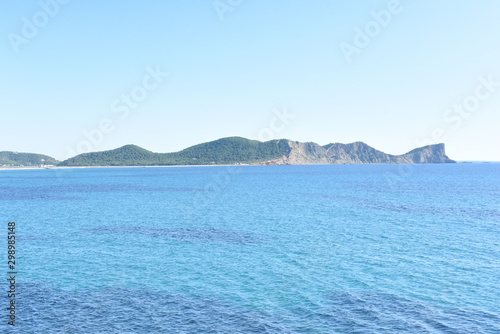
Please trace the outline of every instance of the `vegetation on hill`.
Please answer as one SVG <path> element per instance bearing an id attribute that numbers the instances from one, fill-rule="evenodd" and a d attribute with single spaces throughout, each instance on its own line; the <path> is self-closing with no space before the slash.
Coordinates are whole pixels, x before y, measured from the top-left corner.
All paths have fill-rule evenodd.
<path id="1" fill-rule="evenodd" d="M 114 150 L 81 154 L 60 163 L 49 156 L 37 154 L 6 152 L 0 152 L 0 166 L 35 166 L 46 165 L 69 166 L 155 166 L 178 165 L 215 165 L 256 164 L 276 165 L 285 164 L 295 165 L 308 164 L 348 164 L 393 163 L 450 163 L 455 162 L 446 156 L 444 143 L 419 148 L 402 155 L 391 155 L 377 150 L 362 142 L 343 144 L 338 143 L 321 146 L 315 143 L 303 143 L 286 140 L 274 140 L 263 142 L 237 137 L 231 137 L 193 146 L 175 153 L 155 153 L 134 145 L 127 145 Z"/>
<path id="2" fill-rule="evenodd" d="M 51 165 L 56 165 L 60 162 L 49 156 L 39 154 L 25 153 L 9 152 L 5 151 L 0 153 L 0 166 L 28 166 Z"/>
<path id="3" fill-rule="evenodd" d="M 127 145 L 114 150 L 108 151 L 87 153 L 81 154 L 60 163 L 59 166 L 129 166 L 152 165 L 158 165 L 159 163 L 158 155 L 135 145 Z"/>
<path id="4" fill-rule="evenodd" d="M 58 166 L 134 166 L 167 165 L 212 165 L 246 163 L 253 163 L 271 160 L 279 158 L 290 153 L 290 148 L 287 141 L 274 140 L 266 142 L 261 142 L 238 137 L 220 139 L 212 142 L 197 145 L 175 153 L 154 153 L 134 145 L 128 145 L 114 150 L 82 154 L 62 162 Z"/>
<path id="5" fill-rule="evenodd" d="M 220 139 L 212 142 L 197 145 L 186 149 L 176 153 L 164 154 L 164 157 L 169 164 L 182 164 L 193 165 L 248 163 L 266 161 L 279 158 L 290 153 L 290 148 L 287 141 L 274 140 L 265 142 L 261 142 L 238 137 Z"/>

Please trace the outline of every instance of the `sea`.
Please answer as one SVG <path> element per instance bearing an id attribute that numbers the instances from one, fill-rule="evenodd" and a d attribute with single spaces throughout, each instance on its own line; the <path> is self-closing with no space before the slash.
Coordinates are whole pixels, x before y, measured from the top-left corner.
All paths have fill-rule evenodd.
<path id="1" fill-rule="evenodd" d="M 373 333 L 500 333 L 500 163 L 459 163 L 453 164 L 398 165 L 252 166 L 164 167 L 0 170 L 0 274 L 0 333 Z M 8 274 L 8 223 L 15 223 L 15 275 Z M 15 300 L 15 326 L 9 323 L 11 300 Z M 11 275 L 15 277 L 15 297 L 9 297 Z"/>

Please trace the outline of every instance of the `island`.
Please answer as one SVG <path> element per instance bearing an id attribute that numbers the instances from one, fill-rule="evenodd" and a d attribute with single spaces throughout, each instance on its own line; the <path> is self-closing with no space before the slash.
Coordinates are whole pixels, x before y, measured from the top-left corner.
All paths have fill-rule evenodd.
<path id="1" fill-rule="evenodd" d="M 170 153 L 155 153 L 135 145 L 128 145 L 112 150 L 79 154 L 64 161 L 60 161 L 45 155 L 25 153 L 5 152 L 0 152 L 0 167 L 33 166 L 45 167 L 50 166 L 62 167 L 151 166 L 202 165 L 305 165 L 328 164 L 418 164 L 441 163 L 456 163 L 446 155 L 444 144 L 435 144 L 414 149 L 403 155 L 391 155 L 378 150 L 362 142 L 356 142 L 348 144 L 334 143 L 323 146 L 312 142 L 303 143 L 286 139 L 268 141 L 264 142 L 238 137 L 229 137 L 193 146 L 178 152 Z"/>

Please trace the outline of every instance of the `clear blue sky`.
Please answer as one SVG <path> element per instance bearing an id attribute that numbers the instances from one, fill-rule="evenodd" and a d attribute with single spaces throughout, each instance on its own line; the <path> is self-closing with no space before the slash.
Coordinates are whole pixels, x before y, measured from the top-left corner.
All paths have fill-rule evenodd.
<path id="1" fill-rule="evenodd" d="M 156 152 L 168 152 L 227 136 L 241 136 L 254 139 L 272 123 L 275 109 L 284 109 L 296 116 L 286 126 L 274 128 L 273 137 L 321 143 L 363 141 L 388 153 L 399 154 L 431 141 L 445 141 L 449 157 L 456 159 L 500 161 L 500 86 L 484 86 L 483 80 L 500 81 L 500 0 L 468 1 L 401 0 L 398 7 L 389 1 L 273 0 L 219 0 L 233 10 L 218 13 L 211 0 L 174 1 L 170 0 L 124 1 L 73 0 L 56 8 L 49 5 L 44 13 L 39 1 L 24 0 L 0 2 L 0 97 L 1 117 L 0 150 L 43 153 L 63 159 L 87 138 L 81 132 L 98 128 L 101 121 L 108 118 L 113 129 L 90 145 L 94 152 L 133 143 Z M 148 74 L 147 67 L 158 68 L 170 74 L 125 117 L 113 109 L 112 104 L 141 84 Z M 391 17 L 377 27 L 372 12 L 393 10 Z M 355 40 L 358 29 L 370 31 L 370 43 L 366 46 Z M 348 44 L 357 49 L 348 62 L 343 51 Z M 455 104 L 468 104 L 469 111 L 452 110 Z M 28 29 L 31 24 L 38 24 L 36 34 Z"/>

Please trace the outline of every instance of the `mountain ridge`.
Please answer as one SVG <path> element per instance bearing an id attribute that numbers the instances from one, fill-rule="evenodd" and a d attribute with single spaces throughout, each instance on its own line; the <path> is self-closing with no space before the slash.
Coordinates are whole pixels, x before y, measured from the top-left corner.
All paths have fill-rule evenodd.
<path id="1" fill-rule="evenodd" d="M 264 142 L 238 137 L 228 137 L 192 146 L 178 152 L 168 153 L 155 153 L 135 145 L 126 145 L 113 150 L 81 154 L 61 162 L 58 166 L 157 166 L 180 165 L 219 165 L 228 164 L 275 165 L 339 164 L 372 164 L 376 163 L 387 164 L 412 163 L 452 163 L 456 162 L 446 157 L 444 144 L 430 145 L 414 149 L 402 155 L 391 155 L 378 150 L 362 142 L 356 142 L 347 144 L 335 143 L 322 146 L 316 143 L 310 142 L 305 143 L 283 139 Z"/>
<path id="2" fill-rule="evenodd" d="M 26 153 L 7 151 L 2 151 L 0 154 L 0 166 L 26 166 L 28 167 L 44 165 L 56 165 L 60 163 L 60 162 L 52 157 L 46 155 L 33 153 Z"/>
<path id="3" fill-rule="evenodd" d="M 164 166 L 187 165 L 287 165 L 329 164 L 365 164 L 438 163 L 455 163 L 445 154 L 445 145 L 441 143 L 417 148 L 401 155 L 391 155 L 378 150 L 360 141 L 346 144 L 340 143 L 332 143 L 322 146 L 313 142 L 301 142 L 284 139 L 262 142 L 239 137 L 226 137 L 214 141 L 198 144 L 174 153 L 156 153 L 135 145 L 129 144 L 112 150 L 84 153 L 61 162 L 49 156 L 38 154 L 11 152 L 5 151 L 0 153 L 0 166 L 6 167 L 55 165 L 63 167 L 106 166 Z"/>

